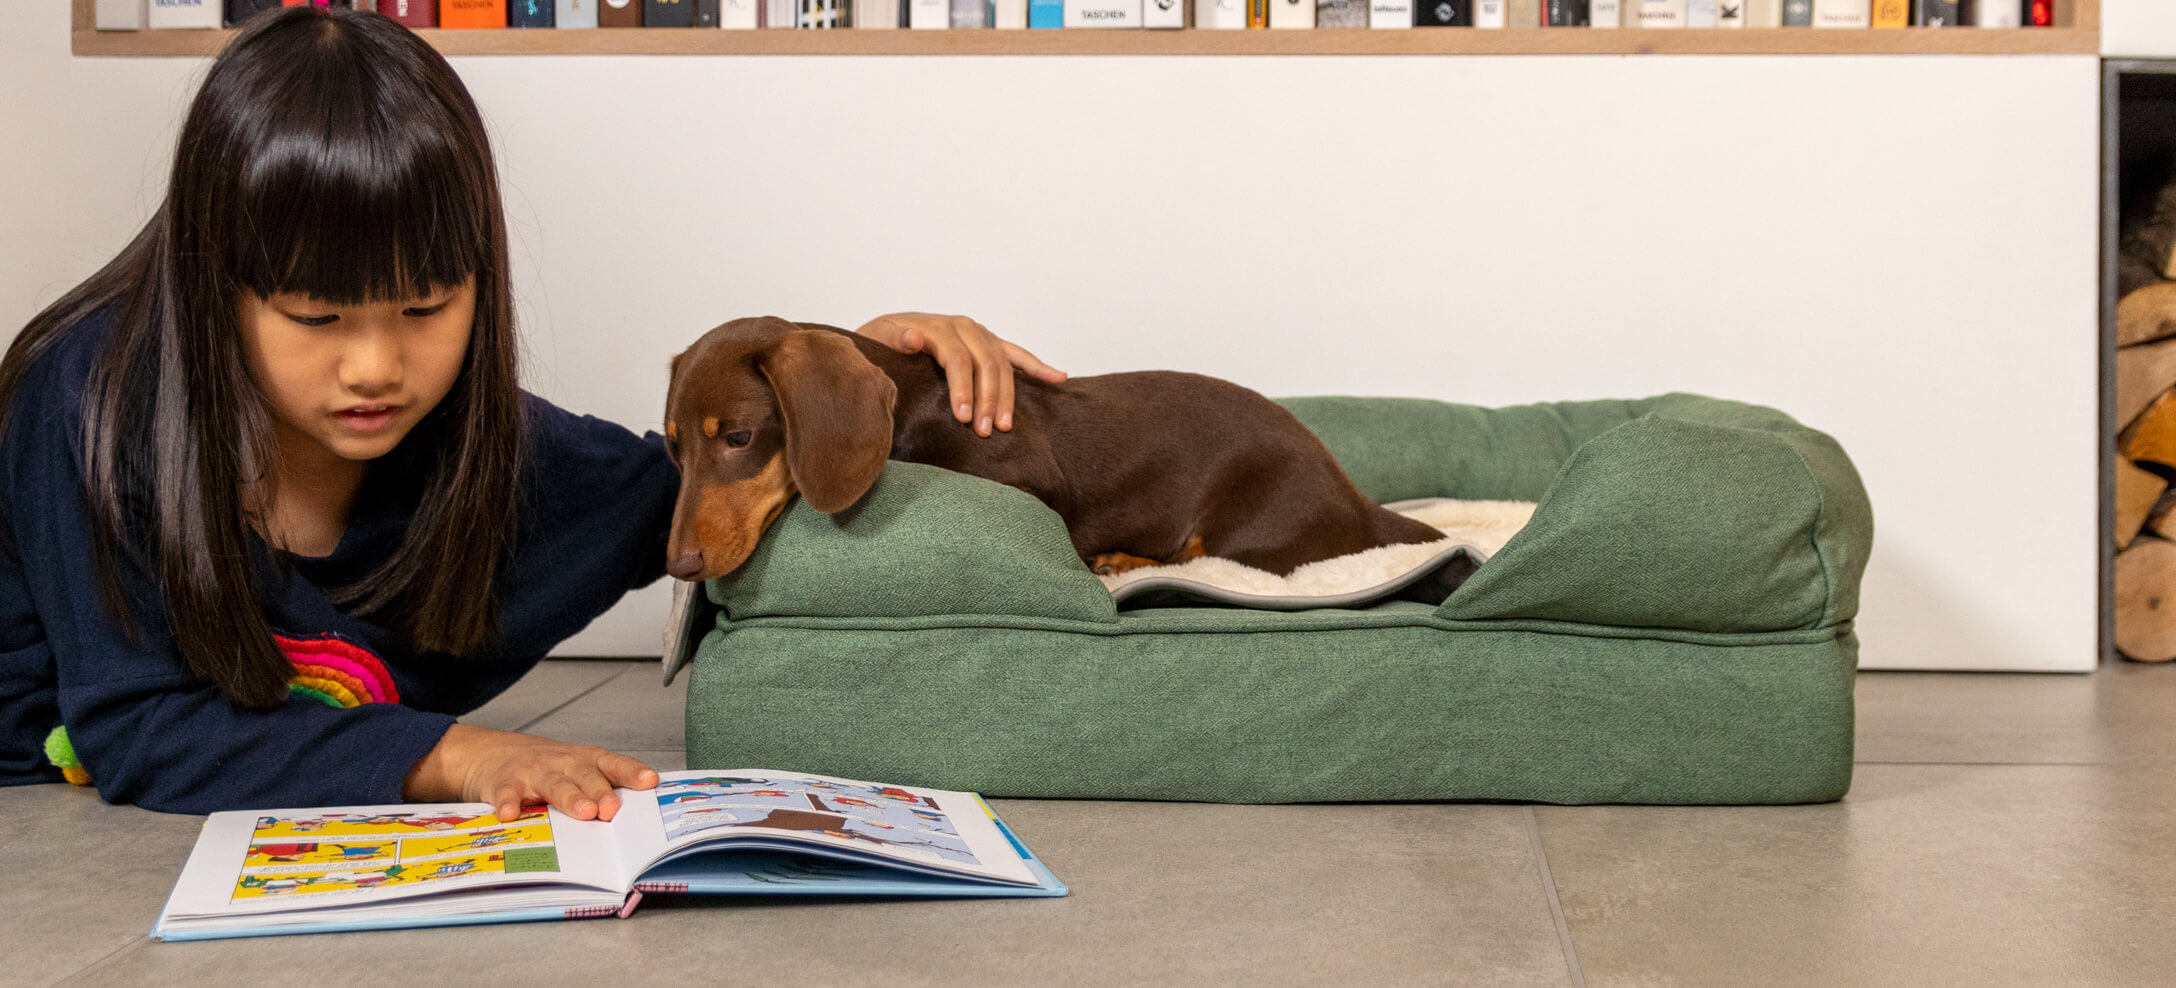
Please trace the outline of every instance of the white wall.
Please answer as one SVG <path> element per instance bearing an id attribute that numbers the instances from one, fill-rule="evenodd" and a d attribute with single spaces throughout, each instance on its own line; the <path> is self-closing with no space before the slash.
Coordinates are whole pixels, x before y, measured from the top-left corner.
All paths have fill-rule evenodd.
<path id="1" fill-rule="evenodd" d="M 2089 669 L 2095 661 L 2097 61 L 2091 57 L 1791 58 L 889 58 L 499 57 L 456 60 L 494 127 L 506 183 L 533 388 L 563 404 L 643 428 L 657 423 L 668 355 L 724 318 L 766 312 L 851 326 L 882 311 L 918 308 L 969 313 L 1074 373 L 1171 366 L 1223 375 L 1269 393 L 1409 394 L 1491 404 L 1693 390 L 1774 405 L 1840 437 L 1866 477 L 1880 526 L 1860 628 L 1869 667 Z M 177 108 L 201 62 L 66 58 L 64 13 L 0 13 L 0 84 L 41 98 L 0 101 L 0 132 L 31 136 L 0 147 L 0 323 L 17 324 L 121 244 L 156 194 Z M 569 652 L 653 653 L 663 596 L 653 592 L 600 621 Z"/>
<path id="2" fill-rule="evenodd" d="M 2107 55 L 2129 57 L 2176 57 L 2176 4 L 2165 0 L 2102 0 L 2102 52 Z"/>

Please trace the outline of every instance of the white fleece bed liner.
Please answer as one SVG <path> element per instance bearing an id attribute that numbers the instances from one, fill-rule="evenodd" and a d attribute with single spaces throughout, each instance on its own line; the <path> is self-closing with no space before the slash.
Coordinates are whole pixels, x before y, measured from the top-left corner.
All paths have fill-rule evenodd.
<path id="1" fill-rule="evenodd" d="M 1487 560 L 1532 518 L 1534 502 L 1460 500 L 1435 498 L 1390 503 L 1384 507 L 1440 529 L 1446 537 L 1436 542 L 1386 546 L 1302 566 L 1283 577 L 1218 557 L 1203 557 L 1180 564 L 1139 568 L 1122 574 L 1098 577 L 1117 601 L 1153 591 L 1169 591 L 1242 606 L 1278 610 L 1349 606 L 1391 595 L 1463 555 L 1477 565 Z"/>

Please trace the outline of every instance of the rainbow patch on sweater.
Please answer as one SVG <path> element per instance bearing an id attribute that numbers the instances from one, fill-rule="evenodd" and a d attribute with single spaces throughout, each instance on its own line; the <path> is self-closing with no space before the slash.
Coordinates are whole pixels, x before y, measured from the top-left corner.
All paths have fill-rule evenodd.
<path id="1" fill-rule="evenodd" d="M 399 703 L 397 686 L 381 660 L 367 649 L 332 635 L 310 638 L 296 638 L 274 634 L 274 641 L 295 670 L 287 683 L 291 696 L 313 700 L 337 708 L 352 708 L 367 703 Z M 59 768 L 67 782 L 81 786 L 90 785 L 90 777 L 73 748 L 64 727 L 55 727 L 46 737 L 45 748 L 49 763 Z"/>

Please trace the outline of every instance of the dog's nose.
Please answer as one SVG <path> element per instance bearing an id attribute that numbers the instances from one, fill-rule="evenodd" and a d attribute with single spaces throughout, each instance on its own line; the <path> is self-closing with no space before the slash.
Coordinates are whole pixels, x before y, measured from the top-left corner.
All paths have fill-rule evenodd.
<path id="1" fill-rule="evenodd" d="M 668 572 L 677 579 L 692 581 L 703 571 L 704 562 L 700 549 L 684 553 L 669 563 Z"/>

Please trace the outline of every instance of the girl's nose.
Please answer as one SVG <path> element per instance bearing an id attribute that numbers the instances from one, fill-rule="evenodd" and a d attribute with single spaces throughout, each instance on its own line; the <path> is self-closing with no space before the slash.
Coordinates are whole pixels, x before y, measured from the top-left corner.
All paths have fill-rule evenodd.
<path id="1" fill-rule="evenodd" d="M 398 333 L 381 330 L 365 330 L 354 339 L 344 354 L 340 372 L 342 385 L 358 394 L 376 395 L 395 391 L 401 382 L 403 361 Z"/>

